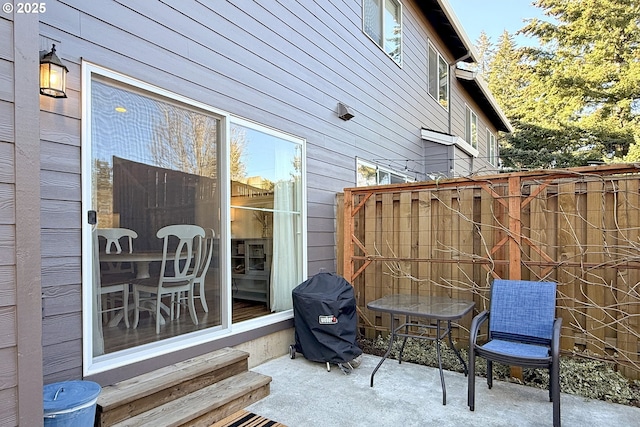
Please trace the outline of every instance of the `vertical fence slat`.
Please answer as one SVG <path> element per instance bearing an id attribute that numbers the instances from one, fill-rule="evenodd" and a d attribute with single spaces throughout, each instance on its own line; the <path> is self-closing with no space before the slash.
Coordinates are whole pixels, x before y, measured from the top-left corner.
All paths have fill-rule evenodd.
<path id="1" fill-rule="evenodd" d="M 467 261 L 473 261 L 474 255 L 474 245 L 476 234 L 474 220 L 474 190 L 471 188 L 465 188 L 458 191 L 459 199 L 459 225 L 458 229 L 459 239 L 459 258 L 461 262 L 457 266 L 459 273 L 458 281 L 452 294 L 453 298 L 469 298 L 469 293 L 468 289 L 474 287 L 474 264 Z M 463 340 L 467 341 L 469 337 L 467 331 L 470 326 L 472 316 L 468 315 L 464 319 L 460 319 L 459 324 L 465 328 L 456 328 L 454 338 L 458 341 Z"/>
<path id="2" fill-rule="evenodd" d="M 364 239 L 363 244 L 368 255 L 374 255 L 376 250 L 375 246 L 376 242 L 378 221 L 376 202 L 376 196 L 374 195 L 368 199 L 363 208 L 361 215 L 361 220 L 363 224 L 363 230 L 357 235 L 363 235 Z M 380 268 L 377 264 L 368 267 L 364 272 L 365 292 L 361 308 L 372 323 L 377 326 L 388 326 L 387 324 L 382 325 L 380 315 L 367 309 L 366 304 L 380 297 L 380 285 L 378 281 L 376 270 Z M 371 338 L 375 337 L 375 331 L 367 331 L 367 337 Z"/>
<path id="3" fill-rule="evenodd" d="M 419 214 L 418 223 L 418 259 L 432 259 L 432 237 L 431 222 L 432 218 L 431 203 L 432 194 L 430 190 L 421 190 L 418 195 L 418 210 Z M 429 281 L 432 275 L 431 262 L 420 262 L 418 268 L 419 288 L 419 294 L 429 294 L 431 286 Z"/>
<path id="4" fill-rule="evenodd" d="M 578 219 L 576 209 L 577 205 L 575 195 L 576 187 L 574 181 L 558 185 L 558 231 L 558 262 L 575 263 L 581 255 L 580 240 L 577 234 L 578 230 L 577 223 Z M 573 349 L 575 345 L 574 326 L 579 321 L 575 318 L 576 308 L 575 304 L 576 288 L 576 278 L 579 270 L 575 267 L 565 266 L 560 268 L 558 272 L 558 290 L 560 311 L 559 316 L 563 318 L 563 323 L 561 335 L 561 346 L 565 349 Z"/>
<path id="5" fill-rule="evenodd" d="M 402 259 L 411 259 L 412 243 L 411 216 L 411 192 L 405 191 L 399 194 L 398 216 L 399 220 L 397 233 L 395 233 L 398 237 L 398 256 Z M 400 293 L 412 294 L 412 280 L 408 277 L 400 277 L 398 285 Z M 410 275 L 415 275 L 411 268 L 411 261 L 400 261 L 400 270 Z"/>
<path id="6" fill-rule="evenodd" d="M 451 276 L 451 265 L 449 261 L 451 260 L 452 227 L 451 190 L 437 190 L 437 212 L 435 228 L 436 245 L 436 258 L 441 259 L 443 262 L 436 266 L 434 279 L 435 282 L 434 295 L 443 295 L 447 294 L 443 290 L 444 282 L 448 280 Z"/>
<path id="7" fill-rule="evenodd" d="M 587 339 L 587 349 L 600 354 L 604 353 L 605 330 L 603 325 L 604 317 L 603 311 L 599 308 L 604 305 L 604 294 L 603 277 L 598 275 L 594 269 L 589 269 L 583 275 L 583 287 L 586 291 L 588 305 L 586 312 L 586 332 L 591 339 Z M 602 227 L 603 217 L 602 209 L 604 196 L 602 182 L 587 182 L 587 211 L 586 215 L 587 245 L 586 261 L 590 264 L 601 265 L 604 260 L 603 254 L 604 242 Z"/>
<path id="8" fill-rule="evenodd" d="M 628 377 L 639 378 L 638 370 L 640 370 L 638 340 L 640 305 L 637 301 L 640 273 L 638 269 L 630 268 L 632 263 L 639 261 L 638 250 L 640 246 L 640 239 L 639 224 L 633 220 L 638 217 L 638 213 L 640 209 L 640 190 L 638 180 L 621 179 L 619 187 L 618 210 L 621 233 L 618 243 L 620 250 L 620 256 L 626 258 L 627 262 L 625 268 L 620 273 L 620 280 L 617 285 L 617 298 L 620 305 L 617 314 L 618 325 L 617 323 L 616 346 L 619 350 L 619 357 L 628 361 L 627 365 L 621 367 L 621 372 Z"/>

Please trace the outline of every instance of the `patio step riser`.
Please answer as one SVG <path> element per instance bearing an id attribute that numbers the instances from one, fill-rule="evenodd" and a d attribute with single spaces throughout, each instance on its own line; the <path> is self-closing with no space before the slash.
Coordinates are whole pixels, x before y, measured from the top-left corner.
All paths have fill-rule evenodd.
<path id="1" fill-rule="evenodd" d="M 232 349 L 227 348 L 179 363 L 103 388 L 97 403 L 97 426 L 132 426 L 153 425 L 174 426 L 187 425 L 192 426 L 199 425 L 199 419 L 203 418 L 204 426 L 212 419 L 220 419 L 268 395 L 271 378 L 263 375 L 248 371 L 248 353 Z M 168 414 L 176 414 L 170 423 Z"/>

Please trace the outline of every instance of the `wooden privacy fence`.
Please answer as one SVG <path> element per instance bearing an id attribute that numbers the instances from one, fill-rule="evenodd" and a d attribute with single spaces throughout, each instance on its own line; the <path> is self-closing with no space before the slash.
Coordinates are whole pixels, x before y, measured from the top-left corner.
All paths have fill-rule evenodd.
<path id="1" fill-rule="evenodd" d="M 629 378 L 640 378 L 639 342 L 640 320 L 640 165 L 607 165 L 572 169 L 535 171 L 439 181 L 345 189 L 338 202 L 340 272 L 355 288 L 361 327 L 370 338 L 379 331 L 387 331 L 389 319 L 366 309 L 367 303 L 390 293 L 431 294 L 473 299 L 476 303 L 475 313 L 487 308 L 491 281 L 495 278 L 554 281 L 558 283 L 557 314 L 563 318 L 562 347 L 564 352 L 583 352 L 613 362 Z M 460 322 L 454 336 L 467 345 L 470 314 Z"/>

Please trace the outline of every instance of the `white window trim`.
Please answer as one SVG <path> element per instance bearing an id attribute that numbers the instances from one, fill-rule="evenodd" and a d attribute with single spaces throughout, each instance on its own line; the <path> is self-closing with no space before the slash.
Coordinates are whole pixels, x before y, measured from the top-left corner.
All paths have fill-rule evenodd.
<path id="1" fill-rule="evenodd" d="M 465 141 L 472 147 L 477 150 L 478 149 L 479 129 L 479 123 L 477 114 L 469 105 L 465 105 Z M 467 135 L 467 116 L 471 120 L 475 117 L 476 138 L 475 143 L 471 140 L 473 135 Z M 469 123 L 469 130 L 471 133 L 471 123 Z M 467 114 L 468 111 L 471 114 Z"/>
<path id="2" fill-rule="evenodd" d="M 358 178 L 357 180 L 358 170 L 360 165 L 367 166 L 371 168 L 376 169 L 376 172 L 380 171 L 394 175 L 403 178 L 405 182 L 415 182 L 415 179 L 411 178 L 407 175 L 377 164 L 377 163 L 372 162 L 361 159 L 363 158 L 356 157 L 356 185 L 357 187 Z M 376 174 L 376 185 L 388 185 L 386 184 L 379 184 L 379 176 L 377 172 Z"/>
<path id="3" fill-rule="evenodd" d="M 86 222 L 85 212 L 91 209 L 91 179 L 82 179 L 82 284 L 82 298 L 83 376 L 88 376 L 195 346 L 287 320 L 293 318 L 293 310 L 282 311 L 236 324 L 231 323 L 231 309 L 223 309 L 223 317 L 222 324 L 229 327 L 215 327 L 177 336 L 160 341 L 94 357 L 93 352 L 93 284 L 92 229 Z M 306 172 L 306 140 L 233 115 L 227 112 L 170 91 L 83 60 L 81 65 L 82 83 L 82 114 L 81 139 L 82 143 L 81 164 L 81 172 L 84 177 L 91 177 L 91 87 L 93 74 L 103 76 L 124 84 L 185 104 L 207 111 L 219 117 L 221 121 L 223 145 L 222 155 L 225 159 L 228 154 L 228 139 L 230 122 L 245 124 L 268 133 L 278 132 L 276 136 L 301 143 L 302 167 Z M 221 187 L 227 209 L 221 209 L 220 252 L 230 253 L 230 196 L 228 186 Z M 302 277 L 307 277 L 307 205 L 306 174 L 302 173 L 302 202 L 301 210 L 302 238 Z M 230 260 L 226 259 L 228 265 L 221 277 L 223 283 L 230 283 Z M 228 164 L 223 162 L 223 174 L 228 182 L 230 178 Z M 226 285 L 221 293 L 221 299 L 227 291 Z"/>
<path id="4" fill-rule="evenodd" d="M 439 106 L 449 112 L 449 107 L 451 103 L 450 98 L 450 93 L 451 81 L 450 70 L 448 65 L 449 63 L 435 46 L 433 43 L 429 42 L 428 45 L 428 50 L 432 49 L 436 53 L 437 57 L 436 72 L 436 82 L 440 82 L 440 69 L 439 67 L 440 61 L 444 61 L 447 65 L 449 71 L 447 75 L 447 84 L 446 91 L 447 105 L 446 107 L 441 104 L 439 99 L 440 91 L 440 85 L 437 86 L 438 97 L 436 99 L 431 93 L 429 86 L 427 92 L 436 102 Z M 431 81 L 430 77 L 431 69 L 429 62 L 429 51 L 427 51 L 427 85 Z"/>
<path id="5" fill-rule="evenodd" d="M 487 128 L 487 155 L 489 163 L 493 166 L 497 166 L 498 161 L 498 155 L 497 150 L 498 152 L 497 142 L 495 134 Z"/>
<path id="6" fill-rule="evenodd" d="M 403 67 L 404 49 L 404 35 L 403 12 L 403 5 L 400 0 L 396 0 L 400 7 L 400 23 L 399 21 L 401 33 L 400 40 L 400 57 L 399 62 L 387 53 L 384 47 L 384 42 L 381 46 L 378 41 L 373 39 L 367 32 L 365 28 L 365 18 L 364 14 L 365 4 L 365 0 L 362 0 L 362 32 L 388 57 L 398 66 L 401 68 Z M 381 4 L 382 14 L 381 19 L 382 31 L 384 34 L 384 20 L 385 2 L 388 0 L 381 0 Z"/>

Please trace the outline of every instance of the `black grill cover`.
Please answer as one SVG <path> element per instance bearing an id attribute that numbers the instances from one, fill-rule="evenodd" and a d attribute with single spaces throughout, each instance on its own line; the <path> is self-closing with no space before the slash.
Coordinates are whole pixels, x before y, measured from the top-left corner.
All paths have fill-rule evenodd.
<path id="1" fill-rule="evenodd" d="M 343 363 L 350 362 L 362 353 L 356 342 L 357 322 L 356 303 L 352 285 L 342 277 L 331 273 L 319 273 L 294 288 L 292 292 L 294 314 L 295 340 L 296 351 L 302 353 L 306 359 L 318 362 Z"/>

